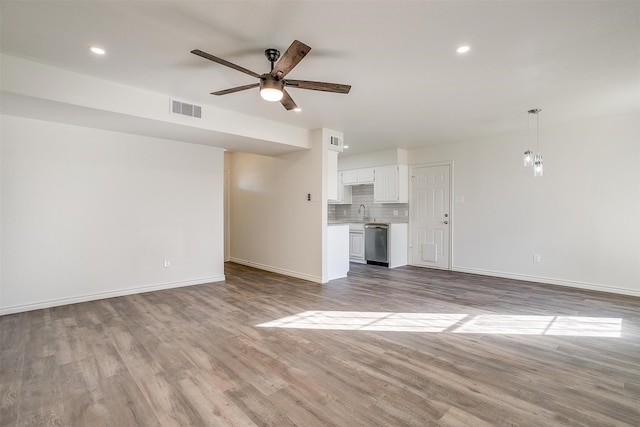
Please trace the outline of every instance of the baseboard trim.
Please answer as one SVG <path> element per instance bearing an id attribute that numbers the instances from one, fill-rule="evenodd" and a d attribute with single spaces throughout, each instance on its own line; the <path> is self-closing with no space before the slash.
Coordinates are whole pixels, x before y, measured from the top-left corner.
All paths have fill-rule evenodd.
<path id="1" fill-rule="evenodd" d="M 47 308 L 92 301 L 129 295 L 181 287 L 205 284 L 207 283 L 225 281 L 225 275 L 191 280 L 139 287 L 114 291 L 90 294 L 83 295 L 74 297 L 64 298 L 34 303 L 0 308 L 0 315 L 5 315 Z"/>
<path id="2" fill-rule="evenodd" d="M 461 267 L 452 267 L 452 271 L 467 273 L 504 278 L 542 283 L 596 291 L 620 294 L 624 295 L 640 297 L 640 291 L 630 289 L 613 287 L 592 283 L 566 280 L 534 276 L 481 269 Z"/>
<path id="3" fill-rule="evenodd" d="M 251 267 L 271 272 L 305 280 L 310 281 L 316 283 L 322 283 L 322 277 L 318 276 L 309 275 L 307 274 L 289 270 L 271 266 L 246 260 L 231 257 L 229 262 L 231 262 Z"/>

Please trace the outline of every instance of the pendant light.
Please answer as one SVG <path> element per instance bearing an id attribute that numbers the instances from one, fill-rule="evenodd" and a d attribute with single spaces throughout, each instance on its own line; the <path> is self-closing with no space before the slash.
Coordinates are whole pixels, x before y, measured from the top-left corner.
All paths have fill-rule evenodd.
<path id="1" fill-rule="evenodd" d="M 528 111 L 528 146 L 530 147 L 531 143 L 531 128 L 530 123 L 531 115 L 536 115 L 536 154 L 529 148 L 524 152 L 523 162 L 524 166 L 533 166 L 534 177 L 538 177 L 543 175 L 543 158 L 539 151 L 539 116 L 540 108 L 535 108 Z"/>
<path id="2" fill-rule="evenodd" d="M 534 161 L 533 166 L 534 177 L 538 177 L 543 176 L 543 160 L 542 155 L 536 153 Z"/>

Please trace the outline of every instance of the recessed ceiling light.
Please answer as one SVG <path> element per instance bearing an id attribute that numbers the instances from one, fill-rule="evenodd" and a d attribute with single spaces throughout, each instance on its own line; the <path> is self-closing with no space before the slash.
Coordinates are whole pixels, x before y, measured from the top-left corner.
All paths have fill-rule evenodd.
<path id="1" fill-rule="evenodd" d="M 303 110 L 299 107 L 295 107 L 293 110 L 296 112 L 300 112 Z"/>
<path id="2" fill-rule="evenodd" d="M 344 145 L 343 147 L 344 149 L 348 149 L 350 147 L 348 145 Z"/>
<path id="3" fill-rule="evenodd" d="M 456 50 L 457 53 L 465 53 L 469 52 L 470 48 L 470 46 L 466 45 L 462 45 L 464 46 L 459 46 Z"/>
<path id="4" fill-rule="evenodd" d="M 99 55 L 103 55 L 107 52 L 105 50 L 99 47 L 95 46 L 92 46 L 89 48 L 92 53 Z"/>

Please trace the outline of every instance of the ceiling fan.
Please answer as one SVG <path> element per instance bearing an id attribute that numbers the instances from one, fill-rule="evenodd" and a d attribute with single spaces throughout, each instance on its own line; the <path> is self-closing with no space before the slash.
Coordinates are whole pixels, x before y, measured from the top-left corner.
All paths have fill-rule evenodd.
<path id="1" fill-rule="evenodd" d="M 288 110 L 300 110 L 285 89 L 287 87 L 347 94 L 352 89 L 350 85 L 301 80 L 285 79 L 284 77 L 304 58 L 311 48 L 298 40 L 294 41 L 281 57 L 279 49 L 271 48 L 265 50 L 265 56 L 271 64 L 271 71 L 260 75 L 252 71 L 197 49 L 190 52 L 194 54 L 239 71 L 259 79 L 260 82 L 227 89 L 210 93 L 214 95 L 224 95 L 249 89 L 260 86 L 260 96 L 267 101 L 279 101 Z"/>

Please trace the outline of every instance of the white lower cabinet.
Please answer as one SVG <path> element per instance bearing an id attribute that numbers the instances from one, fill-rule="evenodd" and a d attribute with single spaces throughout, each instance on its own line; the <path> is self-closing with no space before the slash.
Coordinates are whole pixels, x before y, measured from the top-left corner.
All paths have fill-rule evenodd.
<path id="1" fill-rule="evenodd" d="M 391 268 L 407 265 L 408 255 L 408 223 L 393 223 L 389 224 L 387 245 L 388 255 L 388 266 Z M 366 263 L 365 256 L 365 241 L 364 224 L 360 223 L 349 224 L 349 262 Z"/>
<path id="2" fill-rule="evenodd" d="M 349 239 L 349 257 L 350 261 L 364 263 L 365 259 L 364 230 L 364 224 L 350 224 Z"/>

